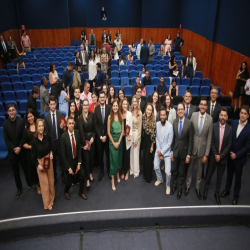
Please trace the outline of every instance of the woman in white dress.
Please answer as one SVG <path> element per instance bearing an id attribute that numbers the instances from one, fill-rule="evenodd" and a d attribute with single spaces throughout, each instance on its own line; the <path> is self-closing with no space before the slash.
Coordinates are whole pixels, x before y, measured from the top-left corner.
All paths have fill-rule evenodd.
<path id="1" fill-rule="evenodd" d="M 98 47 L 96 48 L 95 61 L 96 63 L 100 63 L 101 57 L 100 53 L 100 49 Z"/>
<path id="2" fill-rule="evenodd" d="M 93 81 L 97 73 L 96 66 L 95 55 L 93 50 L 92 49 L 90 56 L 88 67 L 89 80 L 90 86 L 90 92 L 92 92 L 93 86 Z"/>
<path id="3" fill-rule="evenodd" d="M 51 61 L 49 75 L 49 80 L 51 87 L 51 95 L 55 96 L 55 97 L 57 100 L 60 92 L 60 85 L 59 87 L 58 83 L 60 80 L 58 76 L 58 74 L 56 70 L 55 69 L 55 64 L 52 62 Z"/>
<path id="4" fill-rule="evenodd" d="M 114 60 L 118 60 L 119 59 L 117 47 L 115 43 L 113 43 L 113 48 L 112 53 L 114 56 Z"/>
<path id="5" fill-rule="evenodd" d="M 130 175 L 134 175 L 134 178 L 138 177 L 140 172 L 140 166 L 139 162 L 140 148 L 141 139 L 142 121 L 142 114 L 140 108 L 139 101 L 136 95 L 132 98 L 131 112 L 132 114 L 132 143 L 130 153 Z"/>

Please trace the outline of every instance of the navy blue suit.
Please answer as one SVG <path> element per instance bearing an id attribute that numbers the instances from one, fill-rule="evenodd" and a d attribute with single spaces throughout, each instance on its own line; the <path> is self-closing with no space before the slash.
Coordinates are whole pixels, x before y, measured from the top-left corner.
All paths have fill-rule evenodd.
<path id="1" fill-rule="evenodd" d="M 101 87 L 101 89 L 103 85 L 106 84 L 106 77 L 102 70 L 98 71 L 97 70 L 97 74 L 94 80 L 95 84 L 95 87 L 97 87 Z M 96 88 L 95 88 L 95 92 L 99 95 L 99 91 L 102 89 L 99 90 Z"/>
<path id="2" fill-rule="evenodd" d="M 235 173 L 234 197 L 238 199 L 239 195 L 241 187 L 241 178 L 243 166 L 246 164 L 247 160 L 247 154 L 250 150 L 250 124 L 248 123 L 246 124 L 240 133 L 237 139 L 236 137 L 237 129 L 239 124 L 239 120 L 234 120 L 232 123 L 232 138 L 231 151 L 235 153 L 236 155 L 236 159 L 232 160 L 229 156 L 229 159 L 227 169 L 227 176 L 226 191 L 230 192 L 231 187 L 234 173 Z"/>
<path id="3" fill-rule="evenodd" d="M 140 55 L 140 59 L 142 64 L 144 64 L 144 66 L 148 63 L 149 55 L 149 49 L 147 45 L 143 45 L 141 48 Z"/>

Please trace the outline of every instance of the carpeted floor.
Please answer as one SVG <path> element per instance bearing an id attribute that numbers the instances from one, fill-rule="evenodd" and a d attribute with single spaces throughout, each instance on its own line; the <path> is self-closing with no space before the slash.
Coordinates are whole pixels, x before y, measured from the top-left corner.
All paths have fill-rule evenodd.
<path id="1" fill-rule="evenodd" d="M 16 189 L 12 172 L 7 160 L 0 161 L 1 170 L 0 179 L 1 200 L 0 219 L 4 219 L 27 216 L 78 211 L 101 210 L 113 209 L 132 208 L 158 207 L 181 206 L 193 206 L 216 205 L 213 194 L 215 185 L 215 175 L 213 176 L 207 199 L 206 201 L 198 200 L 195 191 L 196 168 L 194 171 L 192 184 L 188 197 L 183 196 L 179 201 L 176 197 L 177 192 L 172 196 L 166 196 L 165 182 L 157 187 L 153 186 L 156 180 L 155 173 L 153 173 L 153 179 L 151 183 L 144 183 L 141 175 L 137 178 L 129 177 L 128 181 L 121 180 L 121 183 L 116 183 L 117 190 L 112 192 L 110 180 L 106 173 L 101 182 L 97 181 L 99 172 L 97 168 L 94 169 L 93 174 L 95 182 L 91 184 L 90 190 L 85 192 L 88 196 L 87 202 L 78 196 L 78 185 L 74 186 L 70 189 L 70 194 L 71 198 L 69 201 L 64 198 L 64 185 L 60 177 L 55 187 L 56 191 L 56 197 L 52 212 L 43 210 L 42 197 L 34 191 L 30 191 L 27 187 L 22 171 L 23 193 L 19 199 L 15 199 Z M 250 193 L 249 184 L 250 176 L 249 159 L 244 169 L 242 179 L 242 188 L 239 201 L 239 205 L 250 205 Z M 231 195 L 225 198 L 221 199 L 223 205 L 230 205 L 233 198 L 233 191 Z M 223 179 L 222 189 L 224 189 L 226 178 L 226 172 Z M 204 182 L 204 178 L 202 181 L 201 190 L 203 190 Z"/>

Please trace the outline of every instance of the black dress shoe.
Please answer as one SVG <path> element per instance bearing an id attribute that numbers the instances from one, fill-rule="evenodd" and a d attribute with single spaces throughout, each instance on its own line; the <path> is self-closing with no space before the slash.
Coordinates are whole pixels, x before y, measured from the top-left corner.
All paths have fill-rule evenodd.
<path id="1" fill-rule="evenodd" d="M 184 196 L 187 196 L 189 192 L 189 188 L 186 188 L 184 192 Z"/>
<path id="2" fill-rule="evenodd" d="M 196 189 L 196 193 L 199 200 L 202 200 L 202 197 L 200 191 Z"/>
<path id="3" fill-rule="evenodd" d="M 181 190 L 178 190 L 177 197 L 178 201 L 181 197 L 182 195 L 182 189 L 180 189 Z"/>
<path id="4" fill-rule="evenodd" d="M 36 190 L 36 186 L 33 184 L 27 188 L 29 188 L 29 189 L 33 191 Z"/>
<path id="5" fill-rule="evenodd" d="M 220 199 L 219 194 L 214 194 L 215 199 L 217 204 L 220 205 L 221 205 L 221 203 Z"/>
<path id="6" fill-rule="evenodd" d="M 16 199 L 20 198 L 21 194 L 22 194 L 22 190 L 17 190 L 16 198 L 18 198 Z"/>
<path id="7" fill-rule="evenodd" d="M 225 190 L 219 195 L 222 197 L 224 197 L 230 195 L 230 192 Z"/>
<path id="8" fill-rule="evenodd" d="M 103 177 L 103 173 L 100 173 L 98 177 L 98 182 L 100 182 L 101 181 Z"/>
<path id="9" fill-rule="evenodd" d="M 234 201 L 233 199 L 232 205 L 238 205 L 238 198 L 234 198 Z"/>
<path id="10" fill-rule="evenodd" d="M 171 190 L 170 194 L 173 195 L 174 194 L 176 190 L 176 186 L 174 186 Z"/>
<path id="11" fill-rule="evenodd" d="M 90 178 L 90 182 L 94 183 L 94 178 L 91 180 Z"/>
<path id="12" fill-rule="evenodd" d="M 206 200 L 207 198 L 207 191 L 204 191 L 203 196 L 203 200 Z"/>

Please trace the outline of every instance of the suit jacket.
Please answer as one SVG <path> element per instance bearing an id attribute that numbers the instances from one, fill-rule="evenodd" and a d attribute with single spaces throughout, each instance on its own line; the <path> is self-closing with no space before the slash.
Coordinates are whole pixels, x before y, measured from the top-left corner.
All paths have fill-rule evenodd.
<path id="1" fill-rule="evenodd" d="M 187 73 L 188 73 L 186 64 L 184 67 L 183 78 L 186 76 L 187 78 Z M 181 79 L 182 73 L 182 66 L 179 66 L 178 71 L 179 71 L 178 75 Z"/>
<path id="2" fill-rule="evenodd" d="M 88 52 L 87 54 L 86 50 L 84 50 L 85 56 L 85 61 L 88 66 L 89 61 Z M 81 51 L 79 51 L 79 57 L 81 62 L 81 66 L 83 62 L 82 60 L 83 60 Z"/>
<path id="3" fill-rule="evenodd" d="M 104 34 L 103 32 L 101 39 L 102 39 L 102 43 L 104 43 L 104 37 L 105 39 Z M 106 34 L 106 42 L 108 42 L 108 34 Z"/>
<path id="4" fill-rule="evenodd" d="M 213 133 L 211 146 L 210 155 L 210 159 L 213 161 L 215 161 L 215 155 L 220 155 L 220 162 L 221 164 L 226 165 L 227 163 L 228 155 L 230 151 L 231 147 L 232 139 L 232 127 L 226 123 L 225 126 L 223 139 L 221 148 L 221 152 L 219 154 L 220 135 L 220 122 L 218 122 L 213 124 Z"/>
<path id="5" fill-rule="evenodd" d="M 90 32 L 89 37 L 89 44 L 92 45 L 96 46 L 96 39 L 95 34 L 91 34 Z M 91 44 L 91 35 L 93 35 L 94 44 Z"/>
<path id="6" fill-rule="evenodd" d="M 73 168 L 73 160 L 74 162 L 72 151 L 73 153 L 73 150 L 71 144 L 70 137 L 68 131 L 67 131 L 61 135 L 61 153 L 63 165 L 63 168 L 65 172 L 68 171 L 69 168 Z M 81 153 L 81 147 L 80 136 L 79 131 L 74 129 L 74 134 L 76 146 L 76 157 L 78 161 L 78 163 L 82 162 Z"/>
<path id="7" fill-rule="evenodd" d="M 234 120 L 232 123 L 232 140 L 231 151 L 235 153 L 236 155 L 236 159 L 234 160 L 235 162 L 243 165 L 246 164 L 247 158 L 247 154 L 250 150 L 250 124 L 248 123 L 245 125 L 238 137 L 239 138 L 236 138 L 236 134 L 239 122 L 239 120 Z"/>
<path id="8" fill-rule="evenodd" d="M 214 108 L 214 111 L 212 116 L 213 120 L 213 123 L 215 123 L 219 121 L 219 115 L 222 107 L 217 101 L 216 104 Z M 211 101 L 208 102 L 208 107 L 206 112 L 210 115 L 210 111 Z"/>
<path id="9" fill-rule="evenodd" d="M 203 122 L 203 127 L 200 135 L 199 132 L 198 122 L 199 116 L 199 112 L 194 112 L 192 115 L 191 120 L 194 129 L 193 142 L 193 146 L 192 155 L 197 155 L 198 157 L 202 157 L 205 155 L 208 157 L 210 150 L 212 138 L 213 125 L 212 118 L 209 114 L 206 114 L 206 117 L 204 121 Z"/>
<path id="10" fill-rule="evenodd" d="M 107 125 L 108 117 L 110 113 L 111 107 L 107 104 L 105 104 L 105 114 L 104 123 L 102 122 L 101 105 L 99 105 L 95 107 L 94 118 L 94 122 L 95 128 L 97 135 L 98 139 L 99 138 L 102 136 L 107 136 Z"/>
<path id="11" fill-rule="evenodd" d="M 51 111 L 49 111 L 44 117 L 45 123 L 45 127 L 46 135 L 47 133 L 50 137 L 53 144 L 54 146 L 54 141 L 53 126 L 52 122 L 53 122 L 51 119 Z M 64 131 L 62 129 L 61 131 L 59 120 L 62 115 L 62 113 L 58 110 L 56 110 L 56 118 L 57 126 L 58 140 L 62 139 L 61 138 L 61 136 Z"/>
<path id="12" fill-rule="evenodd" d="M 98 80 L 97 78 L 97 74 L 94 80 L 92 81 L 94 81 L 96 85 L 94 86 L 98 87 L 102 87 L 105 83 L 106 85 L 106 79 L 105 75 L 101 69 L 99 72 Z"/>
<path id="13" fill-rule="evenodd" d="M 83 100 L 80 99 L 79 106 L 79 112 L 77 108 L 77 117 L 78 115 L 79 117 L 82 113 L 82 110 Z M 75 106 L 77 107 L 77 105 Z"/>
<path id="14" fill-rule="evenodd" d="M 48 112 L 49 112 L 49 94 L 46 88 L 47 87 L 45 87 L 42 85 L 41 84 L 40 91 L 40 101 L 41 101 L 40 103 L 41 113 Z"/>
<path id="15" fill-rule="evenodd" d="M 188 116 L 188 119 L 191 119 L 193 113 L 196 112 L 197 108 L 196 110 L 196 107 L 191 104 L 190 104 Z M 185 104 L 184 103 L 184 105 L 185 105 Z"/>
<path id="16" fill-rule="evenodd" d="M 84 45 L 84 49 L 87 53 L 88 54 L 88 58 L 90 55 L 91 49 L 90 45 L 87 46 L 88 48 L 88 52 L 87 52 L 86 47 L 86 45 Z"/>
<path id="17" fill-rule="evenodd" d="M 4 50 L 3 45 L 2 47 L 2 43 L 0 40 L 0 55 L 6 55 L 7 53 L 7 56 L 9 52 L 10 54 L 9 49 L 9 47 L 6 41 L 4 41 L 6 48 L 7 52 L 5 54 Z"/>
<path id="18" fill-rule="evenodd" d="M 178 118 L 174 120 L 173 125 L 174 136 L 172 145 L 172 149 L 174 157 L 178 157 L 184 160 L 186 159 L 187 155 L 191 156 L 192 152 L 193 142 L 193 126 L 191 121 L 186 118 L 185 117 L 184 122 L 182 125 L 182 130 L 181 137 L 179 137 L 178 127 L 179 119 L 180 118 Z"/>
<path id="19" fill-rule="evenodd" d="M 149 58 L 149 49 L 147 45 L 143 45 L 141 48 L 140 55 L 140 59 L 142 64 L 146 64 L 148 62 Z"/>
<path id="20" fill-rule="evenodd" d="M 9 119 L 6 120 L 3 124 L 3 136 L 6 144 L 8 148 L 8 156 L 9 160 L 15 160 L 19 159 L 19 157 L 22 151 L 22 149 L 18 156 L 14 152 L 14 148 L 18 147 L 22 148 L 23 144 L 23 139 L 22 141 L 23 136 L 24 126 L 24 122 L 22 118 L 16 117 L 16 120 L 14 121 L 14 125 L 13 127 L 13 122 Z"/>
<path id="21" fill-rule="evenodd" d="M 160 150 L 165 159 L 165 157 L 170 157 L 171 155 L 171 147 L 173 139 L 173 126 L 167 121 L 166 121 L 164 130 L 163 141 L 161 146 L 161 123 L 160 121 L 156 123 L 156 149 L 155 156 L 158 156 L 158 153 L 156 153 Z"/>
<path id="22" fill-rule="evenodd" d="M 140 106 L 142 114 L 144 114 L 146 105 L 146 102 L 141 98 Z"/>
<path id="23" fill-rule="evenodd" d="M 148 45 L 149 53 L 149 59 L 151 62 L 154 58 L 155 48 L 154 44 L 150 44 Z"/>

